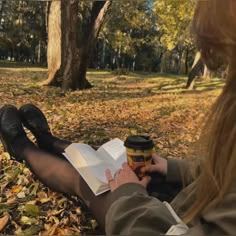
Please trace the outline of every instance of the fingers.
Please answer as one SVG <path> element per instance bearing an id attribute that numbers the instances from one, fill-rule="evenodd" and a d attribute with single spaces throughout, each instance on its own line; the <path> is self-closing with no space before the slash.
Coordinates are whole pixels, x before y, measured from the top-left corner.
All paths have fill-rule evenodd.
<path id="1" fill-rule="evenodd" d="M 155 153 L 153 153 L 152 156 L 154 163 L 158 163 L 160 158 L 162 158 Z"/>
<path id="2" fill-rule="evenodd" d="M 120 174 L 122 170 L 123 169 L 119 169 L 115 172 L 114 177 L 115 180 L 116 176 Z"/>
<path id="3" fill-rule="evenodd" d="M 127 162 L 126 162 L 122 164 L 122 168 L 125 170 L 131 170 L 131 169 Z"/>
<path id="4" fill-rule="evenodd" d="M 141 181 L 141 184 L 146 188 L 150 181 L 151 181 L 151 177 L 149 176 L 144 176 Z"/>
<path id="5" fill-rule="evenodd" d="M 159 171 L 159 167 L 156 165 L 148 165 L 150 166 L 146 166 L 142 168 L 142 172 L 144 173 L 147 172 L 151 173 L 154 172 L 158 172 Z"/>
<path id="6" fill-rule="evenodd" d="M 137 176 L 127 163 L 123 163 L 122 168 L 123 169 L 119 169 L 115 174 L 114 179 L 113 177 L 110 170 L 108 168 L 105 172 L 105 175 L 108 182 L 110 188 L 112 192 L 119 187 L 127 183 L 136 183 L 140 184 L 146 188 L 146 187 L 151 180 L 151 178 L 152 177 L 148 176 L 143 177 L 141 181 L 139 180 Z"/>
<path id="7" fill-rule="evenodd" d="M 111 173 L 109 169 L 106 169 L 105 173 L 107 181 L 109 182 L 109 181 L 113 180 L 112 174 Z"/>
<path id="8" fill-rule="evenodd" d="M 106 169 L 105 173 L 107 181 L 108 181 L 108 184 L 112 192 L 113 192 L 115 188 L 115 184 L 114 179 L 112 176 L 112 175 L 109 169 Z"/>

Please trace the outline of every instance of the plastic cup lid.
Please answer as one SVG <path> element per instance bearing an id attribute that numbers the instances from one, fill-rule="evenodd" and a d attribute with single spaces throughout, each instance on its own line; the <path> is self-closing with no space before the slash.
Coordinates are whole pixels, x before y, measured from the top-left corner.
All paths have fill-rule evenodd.
<path id="1" fill-rule="evenodd" d="M 139 150 L 145 150 L 153 148 L 154 146 L 153 140 L 148 136 L 142 135 L 130 135 L 132 136 L 128 136 L 124 143 L 124 146 L 128 148 Z"/>

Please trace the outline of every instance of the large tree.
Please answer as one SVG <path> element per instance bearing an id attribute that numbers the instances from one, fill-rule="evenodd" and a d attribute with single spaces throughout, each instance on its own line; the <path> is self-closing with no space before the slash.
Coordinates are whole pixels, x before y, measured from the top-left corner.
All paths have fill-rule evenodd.
<path id="1" fill-rule="evenodd" d="M 48 78 L 43 84 L 60 86 L 64 89 L 81 89 L 90 88 L 91 85 L 86 78 L 86 73 L 89 61 L 101 27 L 105 19 L 105 17 L 111 5 L 112 0 L 102 1 L 79 1 L 64 0 L 60 1 L 52 1 L 49 6 L 48 27 L 48 67 L 49 73 Z"/>

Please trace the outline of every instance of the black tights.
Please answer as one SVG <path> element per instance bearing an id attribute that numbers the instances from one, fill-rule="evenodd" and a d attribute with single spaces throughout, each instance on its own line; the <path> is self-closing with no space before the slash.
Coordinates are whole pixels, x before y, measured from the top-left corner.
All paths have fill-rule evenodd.
<path id="1" fill-rule="evenodd" d="M 32 172 L 35 174 L 40 181 L 50 188 L 58 192 L 64 193 L 77 196 L 82 199 L 91 211 L 98 222 L 101 228 L 104 229 L 105 225 L 105 216 L 107 209 L 107 199 L 110 194 L 106 193 L 99 196 L 95 196 L 86 183 L 72 165 L 66 160 L 53 153 L 61 153 L 71 143 L 55 138 L 55 142 L 51 144 L 52 149 L 52 153 L 46 152 L 32 145 L 26 146 L 22 152 L 22 156 L 27 163 Z"/>

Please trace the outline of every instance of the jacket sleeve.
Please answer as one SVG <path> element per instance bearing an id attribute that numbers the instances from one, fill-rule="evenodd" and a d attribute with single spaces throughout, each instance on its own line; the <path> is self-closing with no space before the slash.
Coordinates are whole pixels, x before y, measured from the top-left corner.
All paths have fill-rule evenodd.
<path id="1" fill-rule="evenodd" d="M 110 200 L 112 203 L 107 213 L 106 218 L 106 235 L 152 235 L 165 234 L 172 225 L 177 223 L 176 222 L 165 205 L 160 201 L 153 197 L 149 197 L 147 191 L 142 185 L 138 184 L 125 184 L 120 187 L 111 194 L 111 198 Z"/>
<path id="2" fill-rule="evenodd" d="M 184 186 L 188 185 L 193 182 L 193 177 L 192 177 L 188 161 L 186 160 L 181 160 L 173 158 L 168 158 L 167 161 L 167 169 L 166 182 L 169 183 L 175 183 L 182 184 L 182 186 Z"/>

